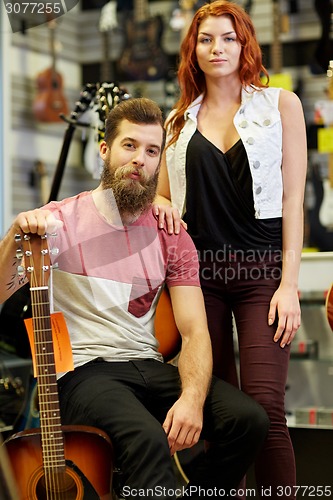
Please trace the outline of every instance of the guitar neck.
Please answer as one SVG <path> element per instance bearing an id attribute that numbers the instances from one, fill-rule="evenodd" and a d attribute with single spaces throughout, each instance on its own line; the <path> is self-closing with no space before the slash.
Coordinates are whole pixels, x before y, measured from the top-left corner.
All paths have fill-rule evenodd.
<path id="1" fill-rule="evenodd" d="M 32 309 L 37 378 L 38 382 L 38 394 L 40 413 L 40 422 L 44 468 L 54 471 L 65 469 L 65 462 L 64 445 L 61 424 L 56 373 L 53 346 L 48 287 L 44 286 L 31 288 Z"/>
<path id="2" fill-rule="evenodd" d="M 109 52 L 109 36 L 107 31 L 105 31 L 101 33 L 102 37 L 103 53 L 103 60 L 101 70 L 101 81 L 104 82 L 111 82 L 112 80 L 111 64 Z"/>
<path id="3" fill-rule="evenodd" d="M 51 67 L 54 73 L 56 72 L 56 51 L 55 32 L 55 26 L 53 23 L 49 23 L 48 28 L 49 28 L 50 40 L 50 45 L 51 63 Z"/>
<path id="4" fill-rule="evenodd" d="M 282 48 L 280 38 L 280 11 L 279 4 L 278 0 L 273 0 L 273 40 L 271 46 L 271 57 L 272 63 L 271 63 L 274 74 L 281 73 L 282 69 Z"/>
<path id="5" fill-rule="evenodd" d="M 145 21 L 148 17 L 148 4 L 147 0 L 134 0 L 134 17 L 135 21 L 140 22 L 141 22 Z"/>
<path id="6" fill-rule="evenodd" d="M 329 81 L 328 90 L 328 96 L 329 100 L 333 101 L 333 61 L 332 59 L 329 63 L 327 71 L 327 76 Z M 328 174 L 329 184 L 332 189 L 333 187 L 333 153 L 330 153 L 328 159 Z M 330 125 L 333 126 L 333 123 Z"/>

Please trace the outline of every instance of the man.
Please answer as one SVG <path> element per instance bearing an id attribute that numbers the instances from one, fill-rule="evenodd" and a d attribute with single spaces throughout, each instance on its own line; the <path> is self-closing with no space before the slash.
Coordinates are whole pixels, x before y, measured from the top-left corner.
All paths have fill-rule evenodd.
<path id="1" fill-rule="evenodd" d="M 100 146 L 100 154 L 105 164 L 98 189 L 58 202 L 52 202 L 45 207 L 19 214 L 1 244 L 1 276 L 0 301 L 7 299 L 26 280 L 11 276 L 16 252 L 15 233 L 32 233 L 42 235 L 58 230 L 55 239 L 59 254 L 51 258 L 59 267 L 53 271 L 53 298 L 55 309 L 63 312 L 69 329 L 75 369 L 58 375 L 62 420 L 64 424 L 92 425 L 104 430 L 111 438 L 123 479 L 123 496 L 128 497 L 173 498 L 176 494 L 176 485 L 171 457 L 176 451 L 191 447 L 201 438 L 211 443 L 185 494 L 197 499 L 203 495 L 203 489 L 214 488 L 229 490 L 235 488 L 253 460 L 267 433 L 268 418 L 260 406 L 236 389 L 212 376 L 212 355 L 202 294 L 199 285 L 197 255 L 192 242 L 183 228 L 178 234 L 168 234 L 165 229 L 158 229 L 158 216 L 153 213 L 152 205 L 155 195 L 160 161 L 165 141 L 162 115 L 158 106 L 148 99 L 140 98 L 122 102 L 110 112 L 106 124 L 105 139 Z M 164 283 L 169 288 L 175 319 L 182 338 L 182 345 L 177 367 L 163 362 L 154 333 L 154 319 L 157 302 Z"/>

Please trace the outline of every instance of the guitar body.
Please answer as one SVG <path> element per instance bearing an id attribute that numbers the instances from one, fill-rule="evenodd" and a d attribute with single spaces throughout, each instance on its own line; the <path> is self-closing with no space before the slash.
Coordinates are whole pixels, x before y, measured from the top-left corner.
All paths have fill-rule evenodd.
<path id="1" fill-rule="evenodd" d="M 118 64 L 120 72 L 123 74 L 125 79 L 137 81 L 135 80 L 157 80 L 163 78 L 166 74 L 168 66 L 167 56 L 161 47 L 161 40 L 163 29 L 163 24 L 161 16 L 157 16 L 138 21 L 131 19 L 126 23 L 126 42 L 125 47 Z"/>
<path id="2" fill-rule="evenodd" d="M 331 30 L 331 23 L 332 5 L 331 0 L 314 0 L 314 6 L 320 20 L 322 29 L 321 35 L 314 53 L 314 60 L 310 66 L 311 74 L 322 74 L 326 73 L 329 62 L 332 58 L 333 50 L 333 41 L 330 34 Z"/>
<path id="3" fill-rule="evenodd" d="M 68 113 L 68 108 L 66 100 L 63 93 L 63 80 L 61 75 L 51 67 L 38 74 L 37 83 L 38 91 L 33 106 L 33 111 L 37 120 L 44 122 L 57 122 L 62 121 L 59 115 Z"/>
<path id="4" fill-rule="evenodd" d="M 328 322 L 333 333 L 333 284 L 332 284 L 327 295 L 326 300 L 325 306 Z"/>
<path id="5" fill-rule="evenodd" d="M 333 228 L 333 187 L 332 187 L 329 179 L 323 179 L 323 200 L 321 204 L 319 215 L 320 221 L 323 226 L 329 228 Z"/>
<path id="6" fill-rule="evenodd" d="M 326 227 L 321 224 L 319 215 L 324 195 L 323 185 L 320 173 L 320 165 L 316 164 L 312 166 L 311 178 L 310 178 L 314 196 L 314 205 L 308 210 L 307 214 L 309 230 L 309 245 L 315 247 L 320 251 L 333 251 L 333 231 L 331 231 Z"/>
<path id="7" fill-rule="evenodd" d="M 181 337 L 175 322 L 169 292 L 167 288 L 164 288 L 157 304 L 154 327 L 155 325 L 155 333 L 156 337 L 159 342 L 159 351 L 163 356 L 165 362 L 171 361 L 179 352 L 181 347 Z"/>
<path id="8" fill-rule="evenodd" d="M 59 500 L 96 500 L 100 499 L 111 500 L 111 488 L 113 465 L 113 452 L 111 442 L 105 433 L 93 427 L 77 426 L 62 426 L 66 463 L 65 471 L 57 475 L 52 483 L 52 492 L 45 485 L 45 475 L 43 464 L 40 429 L 33 429 L 20 432 L 10 437 L 6 442 L 7 453 L 11 464 L 19 495 L 19 500 L 47 500 L 51 498 Z"/>

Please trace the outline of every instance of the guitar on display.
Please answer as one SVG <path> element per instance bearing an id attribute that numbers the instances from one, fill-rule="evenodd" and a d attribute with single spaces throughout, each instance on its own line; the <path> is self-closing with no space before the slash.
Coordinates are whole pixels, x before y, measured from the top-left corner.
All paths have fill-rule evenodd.
<path id="1" fill-rule="evenodd" d="M 331 230 L 333 229 L 333 146 L 328 154 L 328 172 L 326 177 L 323 181 L 323 198 L 319 212 L 319 219 L 321 224 Z M 331 133 L 330 137 L 333 138 L 333 60 L 330 61 L 327 73 L 329 83 L 328 88 L 328 101 L 322 103 L 327 107 L 325 114 L 325 109 L 321 110 L 326 117 L 323 122 L 329 127 L 325 127 L 318 130 L 318 141 L 320 141 L 321 137 L 329 131 Z"/>
<path id="2" fill-rule="evenodd" d="M 332 284 L 328 292 L 326 299 L 325 306 L 327 319 L 330 327 L 333 333 L 333 284 Z"/>
<path id="3" fill-rule="evenodd" d="M 282 31 L 286 31 L 286 27 L 282 30 L 283 20 L 286 26 L 287 23 L 287 17 L 281 15 L 279 0 L 273 0 L 273 37 L 270 54 L 271 54 L 271 66 L 272 70 L 269 74 L 270 80 L 269 85 L 273 87 L 281 87 L 287 90 L 293 91 L 293 84 L 291 75 L 287 72 L 283 72 L 282 57 L 282 45 L 280 37 Z"/>
<path id="4" fill-rule="evenodd" d="M 33 114 L 38 121 L 45 122 L 61 122 L 62 120 L 60 116 L 61 114 L 68 115 L 68 105 L 63 90 L 63 76 L 57 71 L 56 64 L 56 49 L 55 34 L 56 22 L 53 20 L 48 23 L 48 28 L 49 28 L 52 63 L 50 67 L 38 74 L 37 79 L 37 93 L 33 105 Z"/>
<path id="5" fill-rule="evenodd" d="M 320 20 L 321 26 L 321 36 L 316 46 L 312 61 L 310 63 L 310 70 L 313 75 L 321 74 L 325 74 L 330 60 L 333 59 L 333 37 L 332 28 L 333 6 L 332 0 L 313 0 L 314 6 Z"/>
<path id="6" fill-rule="evenodd" d="M 99 31 L 101 35 L 103 54 L 100 77 L 102 83 L 98 83 L 96 93 L 93 101 L 84 116 L 84 120 L 87 120 L 89 124 L 89 129 L 83 155 L 84 165 L 87 171 L 91 174 L 94 179 L 99 179 L 103 167 L 103 163 L 99 154 L 99 146 L 100 142 L 104 137 L 105 125 L 105 121 L 110 110 L 117 105 L 120 101 L 125 100 L 131 97 L 124 88 L 119 86 L 113 79 L 112 65 L 109 48 L 110 44 L 110 39 L 109 32 L 113 30 L 118 26 L 116 10 L 117 4 L 110 0 L 101 10 L 99 22 Z"/>
<path id="7" fill-rule="evenodd" d="M 163 31 L 163 21 L 160 15 L 152 17 L 148 15 L 148 0 L 134 0 L 134 5 L 133 16 L 125 22 L 125 46 L 118 63 L 118 68 L 123 80 L 134 81 L 140 80 L 147 81 L 153 81 L 161 79 L 165 77 L 168 69 L 168 58 L 162 47 L 161 42 Z"/>
<path id="8" fill-rule="evenodd" d="M 49 248 L 46 236 L 42 237 L 31 234 L 24 237 L 18 253 L 23 253 L 31 294 L 36 368 L 40 422 L 40 429 L 24 430 L 9 437 L 5 443 L 7 452 L 19 494 L 19 500 L 111 500 L 113 461 L 113 449 L 108 436 L 102 431 L 94 427 L 82 426 L 61 426 L 57 380 L 52 333 L 48 285 L 51 269 Z M 17 236 L 16 241 L 20 244 Z"/>

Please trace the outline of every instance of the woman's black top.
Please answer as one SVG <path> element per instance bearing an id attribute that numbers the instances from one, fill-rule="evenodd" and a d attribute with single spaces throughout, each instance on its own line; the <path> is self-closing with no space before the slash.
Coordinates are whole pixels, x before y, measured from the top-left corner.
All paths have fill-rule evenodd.
<path id="1" fill-rule="evenodd" d="M 208 140 L 197 130 L 192 137 L 188 144 L 186 161 L 186 175 L 187 183 L 185 220 L 188 225 L 188 231 L 194 241 L 197 248 L 215 250 L 219 249 L 253 251 L 282 250 L 282 218 L 256 219 L 254 213 L 254 205 L 252 189 L 252 179 L 245 149 L 241 140 L 224 153 Z"/>

